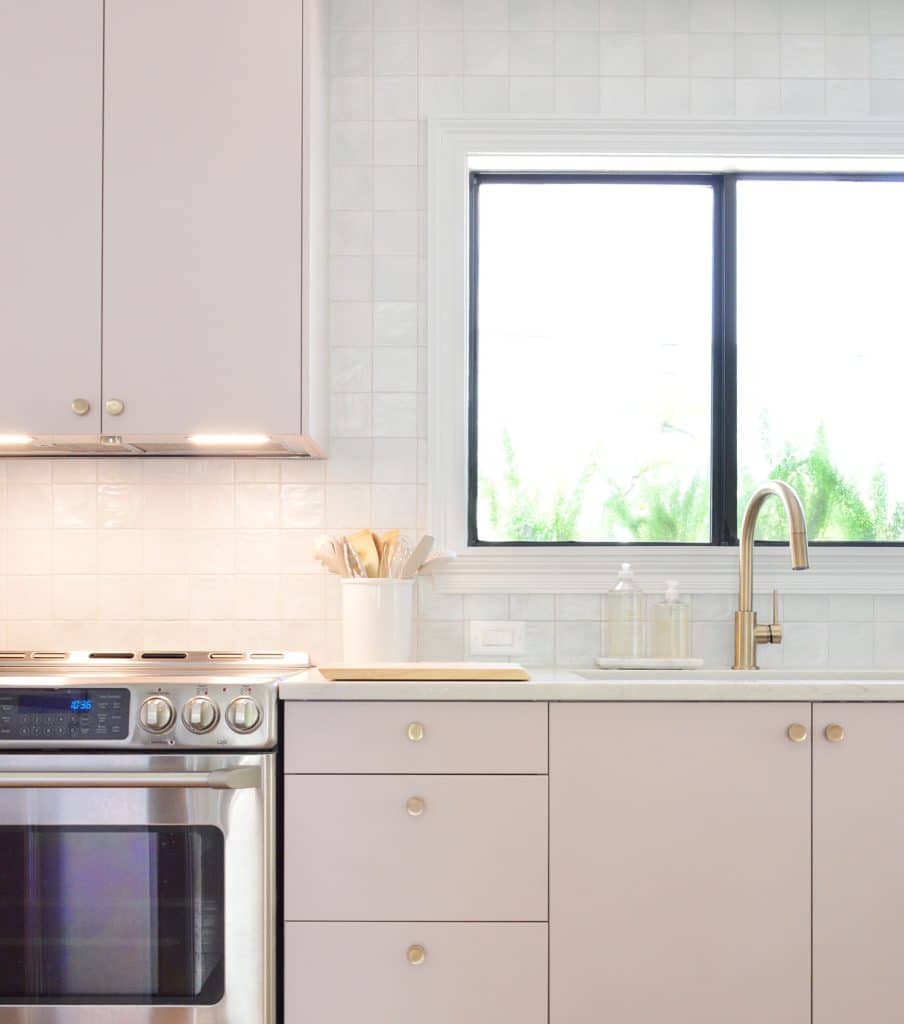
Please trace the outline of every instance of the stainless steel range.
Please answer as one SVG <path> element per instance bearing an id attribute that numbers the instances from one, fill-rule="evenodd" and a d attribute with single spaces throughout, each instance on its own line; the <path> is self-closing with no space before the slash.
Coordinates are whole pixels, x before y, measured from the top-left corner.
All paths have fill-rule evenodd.
<path id="1" fill-rule="evenodd" d="M 274 1024 L 274 750 L 277 734 L 276 682 L 308 664 L 304 655 L 166 652 L 128 653 L 0 652 L 0 1024 Z"/>

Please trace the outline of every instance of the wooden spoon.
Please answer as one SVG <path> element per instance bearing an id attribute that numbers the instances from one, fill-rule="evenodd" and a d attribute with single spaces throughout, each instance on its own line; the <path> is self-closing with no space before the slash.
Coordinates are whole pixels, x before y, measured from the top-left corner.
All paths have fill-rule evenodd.
<path id="1" fill-rule="evenodd" d="M 315 540 L 314 553 L 315 558 L 319 561 L 331 572 L 340 576 L 347 575 L 345 562 L 340 549 L 336 542 L 330 536 L 322 535 Z"/>
<path id="2" fill-rule="evenodd" d="M 435 551 L 429 555 L 423 564 L 420 571 L 423 573 L 428 571 L 438 564 L 450 561 L 456 559 L 456 553 L 448 551 Z"/>
<path id="3" fill-rule="evenodd" d="M 416 545 L 412 553 L 403 566 L 401 574 L 402 578 L 413 578 L 423 565 L 429 555 L 434 543 L 434 539 L 430 534 L 425 534 Z"/>

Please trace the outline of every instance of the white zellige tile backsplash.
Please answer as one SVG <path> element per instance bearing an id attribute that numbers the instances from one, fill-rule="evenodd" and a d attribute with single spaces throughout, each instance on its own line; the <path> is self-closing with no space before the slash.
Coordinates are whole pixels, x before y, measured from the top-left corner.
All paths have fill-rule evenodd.
<path id="1" fill-rule="evenodd" d="M 224 647 L 309 649 L 317 661 L 339 656 L 338 588 L 311 559 L 316 533 L 374 527 L 424 528 L 426 475 L 425 194 L 423 117 L 462 114 L 880 118 L 904 116 L 904 1 L 889 0 L 331 0 L 331 93 L 330 294 L 332 433 L 327 463 L 214 459 L 58 461 L 0 461 L 0 641 L 6 647 Z M 419 595 L 419 651 L 427 658 L 464 658 L 468 620 L 524 620 L 529 664 L 587 665 L 604 648 L 605 600 L 587 595 L 438 596 L 427 581 Z M 904 597 L 795 596 L 785 595 L 786 644 L 759 652 L 762 665 L 894 665 L 904 663 Z M 692 601 L 695 652 L 720 665 L 729 661 L 734 595 L 699 595 Z"/>
<path id="2" fill-rule="evenodd" d="M 11 648 L 280 648 L 309 650 L 317 661 L 340 657 L 338 585 L 312 558 L 313 538 L 324 529 L 347 532 L 369 521 L 382 529 L 398 522 L 413 534 L 417 525 L 417 439 L 394 439 L 384 448 L 377 438 L 360 440 L 353 448 L 340 443 L 338 456 L 326 462 L 212 459 L 7 460 L 0 463 L 0 507 L 5 511 L 0 539 L 0 645 Z M 418 645 L 423 659 L 466 658 L 469 621 L 524 621 L 526 648 L 521 660 L 530 665 L 587 666 L 605 650 L 606 597 L 583 594 L 446 594 L 437 592 L 428 578 L 421 583 L 418 602 Z M 789 592 L 782 597 L 785 645 L 760 650 L 760 664 L 792 667 L 897 665 L 904 661 L 904 597 L 796 595 Z M 693 649 L 711 664 L 726 665 L 731 658 L 733 594 L 692 596 Z M 770 613 L 768 594 L 757 597 L 762 615 Z"/>

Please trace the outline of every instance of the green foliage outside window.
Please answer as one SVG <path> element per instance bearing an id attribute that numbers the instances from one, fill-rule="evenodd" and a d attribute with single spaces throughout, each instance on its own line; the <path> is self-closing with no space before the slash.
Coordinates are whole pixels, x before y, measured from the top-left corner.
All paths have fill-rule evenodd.
<path id="1" fill-rule="evenodd" d="M 593 483 L 605 482 L 608 497 L 599 505 L 594 536 L 637 542 L 709 542 L 710 480 L 697 476 L 685 482 L 670 478 L 668 464 L 643 466 L 626 487 L 607 480 L 599 456 L 592 456 L 570 487 L 559 487 L 549 495 L 525 485 L 519 473 L 517 456 L 509 434 L 502 437 L 505 471 L 500 482 L 481 477 L 479 492 L 493 539 L 541 543 L 579 540 L 578 523 L 588 501 L 587 493 Z M 832 458 L 824 426 L 820 424 L 808 452 L 787 443 L 778 453 L 769 456 L 768 423 L 762 422 L 763 448 L 770 464 L 769 478 L 787 480 L 799 494 L 807 517 L 810 539 L 828 541 L 904 541 L 904 503 L 889 504 L 886 473 L 877 469 L 865 494 L 846 477 Z M 757 538 L 779 541 L 787 537 L 784 513 L 777 502 L 767 502 L 758 520 Z M 763 481 L 742 470 L 739 485 L 739 520 L 753 490 Z"/>

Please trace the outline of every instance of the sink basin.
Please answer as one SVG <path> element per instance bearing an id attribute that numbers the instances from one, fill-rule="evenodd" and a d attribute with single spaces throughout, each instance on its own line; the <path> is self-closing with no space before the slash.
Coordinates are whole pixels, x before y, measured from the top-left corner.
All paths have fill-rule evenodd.
<path id="1" fill-rule="evenodd" d="M 586 681 L 603 682 L 607 681 L 618 682 L 704 682 L 760 682 L 773 684 L 782 682 L 827 681 L 899 682 L 904 680 L 904 670 L 848 669 L 767 669 L 734 671 L 728 667 L 692 670 L 616 670 L 596 669 L 575 671 L 574 675 Z"/>

